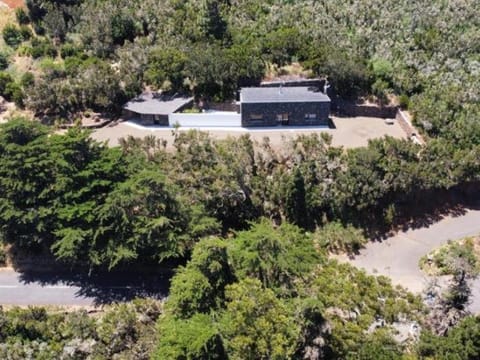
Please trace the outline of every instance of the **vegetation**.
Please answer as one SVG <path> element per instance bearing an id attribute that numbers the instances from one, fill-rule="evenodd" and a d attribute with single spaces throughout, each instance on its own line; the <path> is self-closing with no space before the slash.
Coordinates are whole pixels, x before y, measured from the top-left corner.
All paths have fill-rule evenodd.
<path id="1" fill-rule="evenodd" d="M 479 273 L 480 267 L 480 254 L 478 248 L 479 237 L 474 238 L 470 237 L 458 241 L 450 242 L 420 259 L 420 265 L 421 269 L 431 275 L 452 275 L 455 273 L 458 263 L 460 260 L 465 263 L 469 270 L 468 271 L 473 275 Z"/>
<path id="2" fill-rule="evenodd" d="M 255 145 L 248 136 L 218 142 L 201 132 L 175 133 L 174 151 L 166 151 L 164 143 L 152 137 L 123 139 L 120 147 L 110 148 L 91 139 L 88 132 L 73 127 L 64 136 L 39 123 L 16 118 L 0 126 L 0 239 L 10 247 L 53 256 L 59 262 L 88 271 L 139 265 L 179 265 L 163 312 L 153 303 L 118 305 L 97 319 L 78 313 L 60 314 L 39 309 L 0 311 L 1 358 L 139 358 L 178 359 L 233 358 L 355 359 L 416 357 L 478 359 L 478 319 L 467 315 L 468 281 L 479 264 L 469 254 L 468 244 L 452 245 L 432 256 L 440 272 L 453 274 L 447 294 L 438 294 L 426 315 L 419 299 L 401 289 L 392 288 L 387 279 L 371 277 L 362 272 L 328 259 L 327 252 L 357 252 L 367 238 L 405 221 L 451 189 L 476 189 L 480 179 L 479 73 L 480 2 L 473 0 L 457 1 L 357 0 L 336 2 L 267 0 L 263 1 L 166 0 L 162 1 L 26 0 L 26 10 L 17 10 L 13 21 L 2 26 L 0 61 L 0 96 L 40 115 L 44 122 L 74 118 L 77 112 L 94 110 L 117 115 L 125 101 L 146 88 L 193 94 L 197 100 L 232 100 L 238 87 L 257 84 L 266 72 L 298 63 L 309 75 L 328 77 L 336 95 L 347 99 L 369 94 L 384 102 L 396 95 L 402 108 L 408 108 L 428 143 L 424 146 L 388 137 L 371 141 L 367 147 L 347 150 L 332 146 L 329 135 L 298 136 L 276 151 L 267 140 Z M 418 322 L 423 329 L 419 341 L 401 343 L 395 336 L 396 325 Z M 28 70 L 18 65 L 28 57 Z"/>
<path id="3" fill-rule="evenodd" d="M 163 359 L 202 358 L 203 354 L 208 353 L 209 358 L 254 359 L 280 359 L 355 358 L 363 352 L 373 356 L 383 353 L 385 346 L 401 354 L 401 345 L 394 340 L 392 326 L 406 317 L 411 321 L 422 317 L 422 306 L 419 299 L 400 289 L 394 289 L 386 278 L 375 278 L 346 265 L 340 265 L 313 249 L 313 237 L 302 233 L 299 228 L 288 224 L 275 227 L 263 220 L 247 231 L 239 232 L 232 240 L 204 239 L 197 244 L 190 261 L 172 279 L 171 294 L 165 305 L 165 312 L 159 319 L 159 343 L 154 358 Z M 383 319 L 385 324 L 376 337 L 364 337 L 365 333 L 376 319 Z M 201 338 L 191 335 L 201 331 Z M 376 344 L 376 352 L 369 352 L 374 347 L 371 342 Z"/>
<path id="4" fill-rule="evenodd" d="M 39 307 L 30 307 L 26 309 L 14 308 L 7 310 L 0 308 L 0 356 L 5 359 L 20 360 L 28 358 L 45 359 L 82 359 L 93 358 L 110 359 L 114 358 L 149 359 L 149 354 L 155 346 L 155 323 L 162 310 L 161 303 L 151 300 L 135 300 L 131 303 L 110 306 L 102 313 L 98 315 L 89 315 L 86 310 L 65 311 L 53 309 L 49 310 Z"/>

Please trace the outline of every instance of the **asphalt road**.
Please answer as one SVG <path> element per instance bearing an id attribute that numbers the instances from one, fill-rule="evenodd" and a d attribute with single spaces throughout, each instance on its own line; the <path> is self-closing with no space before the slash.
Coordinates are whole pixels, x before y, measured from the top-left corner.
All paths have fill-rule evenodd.
<path id="1" fill-rule="evenodd" d="M 447 216 L 439 221 L 421 228 L 402 231 L 380 242 L 370 242 L 354 259 L 349 259 L 344 256 L 337 258 L 341 261 L 348 262 L 357 267 L 365 269 L 369 274 L 389 276 L 393 283 L 401 285 L 414 292 L 421 292 L 430 279 L 420 269 L 418 265 L 420 258 L 436 248 L 444 244 L 449 240 L 454 240 L 469 236 L 480 234 L 480 210 L 467 209 L 464 214 L 457 216 Z M 480 278 L 472 282 L 472 302 L 469 309 L 473 312 L 480 313 Z"/>
<path id="2" fill-rule="evenodd" d="M 17 305 L 21 306 L 32 305 L 94 306 L 116 302 L 128 301 L 138 297 L 146 297 L 163 298 L 167 293 L 169 282 L 169 277 L 165 275 L 147 276 L 134 276 L 130 274 L 117 274 L 99 275 L 92 277 L 69 274 L 29 273 L 20 274 L 11 269 L 0 269 L 0 305 Z"/>
<path id="3" fill-rule="evenodd" d="M 161 298 L 167 294 L 169 283 L 169 277 L 165 275 L 144 276 L 124 273 L 100 275 L 90 277 L 60 272 L 54 274 L 42 273 L 17 273 L 10 269 L 2 269 L 0 273 L 0 304 L 9 305 L 57 305 L 88 306 L 130 300 L 134 298 L 147 296 Z M 421 292 L 429 279 L 418 268 L 419 258 L 448 241 L 480 233 L 480 210 L 466 210 L 465 213 L 446 217 L 432 224 L 400 232 L 380 242 L 371 242 L 353 260 L 340 256 L 339 261 L 349 262 L 355 266 L 365 269 L 368 273 L 376 275 L 382 274 L 391 278 L 394 284 L 399 284 L 414 292 Z M 480 278 L 473 283 L 473 300 L 470 310 L 480 313 Z"/>

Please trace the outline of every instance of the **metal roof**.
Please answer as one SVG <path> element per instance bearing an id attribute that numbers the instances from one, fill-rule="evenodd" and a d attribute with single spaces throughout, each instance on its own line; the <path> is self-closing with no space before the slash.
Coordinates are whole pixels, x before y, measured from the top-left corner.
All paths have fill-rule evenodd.
<path id="1" fill-rule="evenodd" d="M 159 115 L 167 115 L 173 113 L 193 100 L 193 97 L 185 97 L 179 96 L 175 97 L 155 95 L 151 93 L 145 93 L 147 94 L 142 94 L 136 98 L 128 102 L 124 107 L 124 109 L 140 114 Z"/>
<path id="2" fill-rule="evenodd" d="M 325 94 L 320 91 L 315 91 L 314 89 L 307 87 L 290 87 L 250 87 L 241 89 L 240 98 L 241 103 L 275 103 L 306 102 L 331 102 L 330 98 Z"/>

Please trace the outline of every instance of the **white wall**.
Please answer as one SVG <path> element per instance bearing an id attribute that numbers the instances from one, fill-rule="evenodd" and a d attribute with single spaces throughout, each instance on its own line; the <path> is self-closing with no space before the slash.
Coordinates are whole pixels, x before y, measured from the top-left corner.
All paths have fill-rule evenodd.
<path id="1" fill-rule="evenodd" d="M 210 113 L 202 113 L 198 114 L 184 113 L 175 113 L 169 114 L 169 125 L 172 127 L 177 124 L 183 127 L 241 127 L 241 115 L 237 113 L 231 112 L 212 112 Z"/>

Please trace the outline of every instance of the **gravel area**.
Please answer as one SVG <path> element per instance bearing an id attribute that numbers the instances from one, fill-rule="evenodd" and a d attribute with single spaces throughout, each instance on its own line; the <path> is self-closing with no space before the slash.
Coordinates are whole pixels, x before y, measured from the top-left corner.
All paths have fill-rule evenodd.
<path id="1" fill-rule="evenodd" d="M 333 138 L 333 145 L 348 148 L 358 147 L 367 145 L 368 140 L 381 137 L 387 135 L 398 138 L 406 138 L 406 134 L 395 120 L 391 125 L 386 124 L 384 119 L 378 118 L 357 117 L 353 118 L 340 118 L 334 117 L 333 121 L 335 125 L 335 129 L 316 127 L 285 127 L 261 129 L 229 128 L 204 128 L 200 130 L 210 133 L 212 137 L 221 139 L 231 136 L 235 137 L 247 133 L 255 140 L 259 141 L 268 136 L 273 146 L 281 146 L 283 138 L 294 137 L 300 134 L 306 134 L 324 132 L 331 134 Z M 112 126 L 108 126 L 94 131 L 92 137 L 100 141 L 107 141 L 110 146 L 118 145 L 118 139 L 131 135 L 135 137 L 144 137 L 148 135 L 153 135 L 166 140 L 170 147 L 173 141 L 172 128 L 160 127 L 144 127 L 128 122 L 123 122 Z M 179 130 L 189 130 L 184 127 Z"/>

